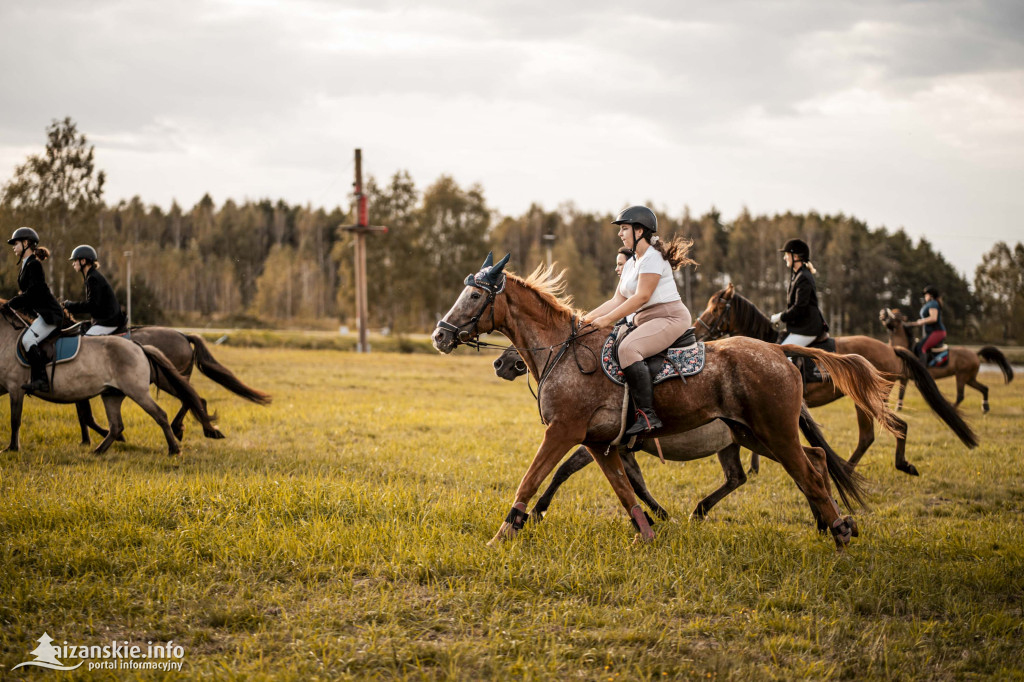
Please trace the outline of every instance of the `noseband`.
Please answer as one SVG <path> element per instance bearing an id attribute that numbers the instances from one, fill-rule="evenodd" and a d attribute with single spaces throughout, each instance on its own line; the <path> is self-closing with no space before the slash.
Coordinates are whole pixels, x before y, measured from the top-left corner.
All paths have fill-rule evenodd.
<path id="1" fill-rule="evenodd" d="M 715 318 L 714 323 L 710 326 L 702 320 L 702 316 L 697 317 L 697 322 L 707 330 L 707 336 L 708 340 L 716 340 L 725 336 L 727 333 L 721 330 L 721 326 L 727 317 L 732 304 L 731 297 L 727 302 L 723 311 Z"/>

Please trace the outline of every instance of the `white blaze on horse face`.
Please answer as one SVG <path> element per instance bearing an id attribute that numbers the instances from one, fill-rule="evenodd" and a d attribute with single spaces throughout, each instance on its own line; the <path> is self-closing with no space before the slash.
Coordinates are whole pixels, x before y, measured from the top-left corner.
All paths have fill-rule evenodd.
<path id="1" fill-rule="evenodd" d="M 476 287 L 466 286 L 448 312 L 441 320 L 456 327 L 462 327 L 467 325 L 470 319 L 476 314 L 476 310 L 479 306 L 479 301 L 483 294 L 482 290 Z M 454 333 L 448 330 L 437 328 L 433 335 L 433 345 L 438 352 L 449 353 L 456 347 L 456 339 Z M 474 294 L 480 295 L 474 299 Z"/>

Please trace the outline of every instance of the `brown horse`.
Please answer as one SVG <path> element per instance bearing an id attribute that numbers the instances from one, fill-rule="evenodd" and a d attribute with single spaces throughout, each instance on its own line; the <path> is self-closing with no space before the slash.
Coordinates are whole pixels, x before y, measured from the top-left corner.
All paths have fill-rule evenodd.
<path id="1" fill-rule="evenodd" d="M 171 328 L 156 326 L 146 326 L 131 329 L 131 339 L 141 344 L 155 347 L 161 350 L 185 379 L 190 382 L 194 367 L 198 368 L 201 373 L 236 395 L 260 405 L 269 405 L 272 399 L 270 395 L 247 385 L 226 367 L 214 358 L 205 340 L 199 335 L 187 334 Z M 103 436 L 108 432 L 95 423 L 88 400 L 77 404 L 83 446 L 90 444 L 89 428 Z M 171 428 L 179 440 L 183 438 L 185 416 L 189 411 L 186 401 L 182 399 L 182 405 L 171 423 Z M 159 389 L 181 399 L 171 383 L 159 376 L 157 383 Z M 209 438 L 219 438 L 224 437 L 219 430 L 213 431 L 204 426 L 204 435 Z"/>
<path id="2" fill-rule="evenodd" d="M 859 354 L 888 379 L 912 379 L 929 406 L 969 449 L 977 446 L 977 439 L 970 427 L 964 422 L 954 406 L 942 396 L 930 374 L 909 350 L 891 347 L 887 344 L 867 336 L 835 337 L 837 354 Z M 778 336 L 769 318 L 747 299 L 735 292 L 735 286 L 731 283 L 711 297 L 706 308 L 697 319 L 697 338 L 717 339 L 726 336 L 747 336 L 771 342 Z M 842 397 L 845 393 L 827 376 L 823 382 L 805 384 L 804 399 L 811 408 L 828 404 Z M 855 467 L 874 440 L 874 429 L 871 416 L 858 406 L 856 410 L 859 430 L 858 445 L 847 462 Z M 907 425 L 903 420 L 896 419 L 900 429 L 894 433 L 896 440 L 895 468 L 913 476 L 920 475 L 915 466 L 907 462 L 905 453 Z M 756 451 L 751 466 L 756 470 Z"/>
<path id="3" fill-rule="evenodd" d="M 948 362 L 943 367 L 929 367 L 928 371 L 934 379 L 956 376 L 956 403 L 957 407 L 964 399 L 964 386 L 970 386 L 979 391 L 983 396 L 982 408 L 987 413 L 990 409 L 988 398 L 988 387 L 977 380 L 982 360 L 995 363 L 1002 371 L 1005 383 L 1010 383 L 1013 378 L 1013 369 L 1002 352 L 994 346 L 985 346 L 975 352 L 961 346 L 949 346 Z M 885 308 L 880 313 L 879 318 L 888 331 L 890 344 L 895 348 L 913 349 L 917 339 L 912 338 L 905 324 L 906 319 L 898 309 Z M 907 385 L 906 379 L 901 378 L 898 398 L 897 409 L 901 409 Z"/>
<path id="4" fill-rule="evenodd" d="M 732 431 L 724 422 L 717 420 L 690 431 L 660 438 L 658 444 L 652 439 L 643 440 L 641 450 L 669 461 L 686 462 L 717 454 L 726 480 L 721 486 L 701 500 L 690 514 L 690 519 L 703 520 L 716 504 L 747 481 L 740 458 L 740 447 L 735 441 Z M 548 487 L 543 491 L 529 514 L 529 518 L 536 520 L 543 519 L 557 490 L 573 475 L 595 461 L 586 446 L 579 446 L 556 470 Z M 635 493 L 657 517 L 668 520 L 669 514 L 650 493 L 633 451 L 621 450 L 620 454 L 625 472 Z M 528 368 L 515 348 L 510 346 L 493 363 L 496 376 L 511 381 L 528 373 Z M 801 430 L 812 445 L 830 451 L 830 447 L 808 411 L 803 406 L 800 422 Z"/>
<path id="5" fill-rule="evenodd" d="M 514 536 L 528 519 L 527 505 L 549 473 L 571 447 L 582 443 L 589 449 L 644 540 L 654 536 L 626 478 L 617 448 L 610 447 L 621 428 L 622 390 L 603 375 L 597 366 L 599 350 L 610 329 L 579 328 L 578 314 L 561 295 L 564 285 L 560 275 L 552 277 L 552 268 L 538 269 L 526 280 L 503 270 L 509 256 L 494 265 L 490 254 L 479 272 L 466 278 L 466 286 L 432 334 L 433 346 L 442 353 L 450 353 L 461 343 L 474 342 L 482 332 L 497 331 L 509 338 L 539 381 L 539 412 L 547 427 L 544 439 L 518 488 L 512 508 L 491 542 Z M 706 346 L 706 368 L 686 381 L 661 382 L 654 390 L 655 407 L 664 424 L 649 437 L 661 437 L 694 429 L 717 419 L 725 421 L 739 444 L 764 451 L 781 464 L 807 498 L 819 524 L 830 528 L 838 547 L 847 545 L 857 529 L 850 517 L 842 516 L 830 493 L 830 471 L 841 495 L 861 499 L 862 491 L 849 466 L 836 457 L 834 462 L 821 448 L 809 448 L 810 458 L 799 441 L 799 420 L 802 402 L 800 376 L 780 347 L 747 338 L 732 338 Z M 810 349 L 786 347 L 796 355 L 812 358 L 872 416 L 892 430 L 897 427 L 883 400 L 892 386 L 858 356 L 837 356 Z"/>
<path id="6" fill-rule="evenodd" d="M 98 336 L 81 338 L 78 352 L 74 359 L 62 364 L 53 371 L 50 391 L 37 397 L 51 402 L 64 403 L 85 401 L 96 396 L 102 397 L 110 427 L 107 435 L 94 452 L 101 453 L 106 451 L 123 430 L 120 408 L 125 397 L 131 398 L 158 423 L 164 433 L 170 454 L 176 454 L 181 450 L 165 413 L 150 395 L 149 386 L 159 375 L 180 395 L 196 418 L 207 427 L 214 428 L 199 396 L 162 353 L 152 346 L 144 346 L 119 337 Z M 21 387 L 29 378 L 31 372 L 16 359 L 16 346 L 21 332 L 28 326 L 25 320 L 4 305 L 0 321 L 0 391 L 10 394 L 11 436 L 8 450 L 19 451 L 21 418 L 25 393 Z"/>

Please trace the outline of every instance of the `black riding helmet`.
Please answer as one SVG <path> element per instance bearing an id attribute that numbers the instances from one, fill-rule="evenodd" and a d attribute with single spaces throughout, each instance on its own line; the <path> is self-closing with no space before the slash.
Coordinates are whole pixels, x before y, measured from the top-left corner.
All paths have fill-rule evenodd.
<path id="1" fill-rule="evenodd" d="M 794 256 L 806 261 L 810 259 L 810 248 L 808 244 L 802 240 L 794 238 L 787 241 L 779 252 L 786 253 L 790 253 Z"/>
<path id="2" fill-rule="evenodd" d="M 657 218 L 654 212 L 646 206 L 638 205 L 634 205 L 622 210 L 613 222 L 615 225 L 626 224 L 637 225 L 652 233 L 657 233 Z"/>
<path id="3" fill-rule="evenodd" d="M 11 237 L 8 241 L 8 245 L 13 245 L 17 242 L 23 240 L 28 240 L 34 244 L 39 244 L 39 237 L 37 232 L 31 227 L 18 227 L 13 233 Z"/>
<path id="4" fill-rule="evenodd" d="M 96 251 L 92 246 L 85 244 L 76 247 L 73 251 L 69 259 L 71 261 L 75 261 L 79 259 L 85 259 L 89 261 L 94 262 L 98 260 L 98 255 Z"/>

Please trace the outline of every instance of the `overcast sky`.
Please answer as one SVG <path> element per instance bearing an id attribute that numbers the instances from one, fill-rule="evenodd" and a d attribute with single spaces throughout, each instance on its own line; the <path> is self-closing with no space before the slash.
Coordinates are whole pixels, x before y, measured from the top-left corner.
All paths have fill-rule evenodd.
<path id="1" fill-rule="evenodd" d="M 480 182 L 490 205 L 505 215 L 520 215 L 535 201 L 550 210 L 569 200 L 584 210 L 613 213 L 629 203 L 649 202 L 678 216 L 686 205 L 697 215 L 715 205 L 731 221 L 745 205 L 754 214 L 791 211 L 853 214 L 868 224 L 928 237 L 971 280 L 980 256 L 996 242 L 1024 240 L 1024 2 L 822 2 L 818 0 L 623 3 L 600 0 L 531 2 L 185 1 L 4 0 L 0 6 L 0 181 L 45 145 L 45 128 L 53 119 L 71 116 L 96 147 L 98 165 L 108 173 L 107 202 L 138 195 L 147 203 L 192 207 L 206 191 L 217 201 L 268 198 L 321 206 L 345 205 L 352 180 L 354 147 L 363 148 L 364 172 L 383 180 L 405 168 L 421 189 L 447 173 L 463 186 Z"/>

